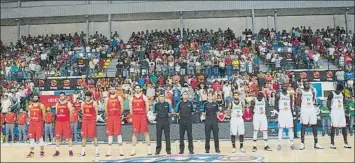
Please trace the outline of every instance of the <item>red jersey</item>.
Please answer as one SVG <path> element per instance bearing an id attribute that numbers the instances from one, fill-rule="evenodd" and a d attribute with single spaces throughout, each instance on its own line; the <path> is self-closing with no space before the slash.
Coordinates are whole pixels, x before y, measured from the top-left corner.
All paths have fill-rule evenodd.
<path id="1" fill-rule="evenodd" d="M 115 98 L 110 97 L 108 98 L 107 111 L 107 115 L 110 116 L 119 116 L 120 118 L 121 114 L 121 105 L 119 100 L 118 97 L 113 97 Z"/>
<path id="2" fill-rule="evenodd" d="M 142 94 L 138 99 L 136 96 L 133 97 L 132 102 L 132 106 L 133 114 L 138 115 L 146 115 L 146 109 L 145 102 Z"/>
<path id="3" fill-rule="evenodd" d="M 76 111 L 80 110 L 81 106 L 81 102 L 77 101 L 78 102 L 74 102 L 73 106 Z"/>
<path id="4" fill-rule="evenodd" d="M 47 112 L 45 116 L 45 121 L 44 119 L 45 123 L 52 123 L 54 118 L 54 116 L 52 112 Z"/>
<path id="5" fill-rule="evenodd" d="M 29 109 L 30 121 L 34 121 L 39 122 L 43 121 L 43 116 L 41 106 L 39 103 L 36 107 L 34 104 L 31 104 L 29 107 Z"/>
<path id="6" fill-rule="evenodd" d="M 68 106 L 68 102 L 67 102 L 63 104 L 58 102 L 57 111 L 57 121 L 61 122 L 65 122 L 69 121 L 70 115 Z"/>
<path id="7" fill-rule="evenodd" d="M 84 102 L 83 110 L 83 114 L 82 119 L 85 120 L 96 120 L 96 113 L 93 103 L 93 101 L 92 101 L 88 103 L 86 102 Z"/>
<path id="8" fill-rule="evenodd" d="M 18 124 L 21 125 L 25 125 L 27 121 L 27 114 L 25 113 L 21 113 L 17 115 Z"/>
<path id="9" fill-rule="evenodd" d="M 72 116 L 71 115 L 70 122 L 77 122 L 79 119 L 79 110 L 75 109 Z"/>
<path id="10" fill-rule="evenodd" d="M 10 112 L 6 114 L 5 117 L 5 122 L 8 124 L 13 124 L 15 122 L 16 114 L 12 112 Z"/>

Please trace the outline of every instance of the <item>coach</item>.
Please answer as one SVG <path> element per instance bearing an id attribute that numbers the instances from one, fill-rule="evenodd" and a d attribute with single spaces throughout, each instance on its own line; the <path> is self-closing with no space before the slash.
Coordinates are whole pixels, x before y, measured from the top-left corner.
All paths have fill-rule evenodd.
<path id="1" fill-rule="evenodd" d="M 180 118 L 179 120 L 180 140 L 180 150 L 179 154 L 183 154 L 184 152 L 185 145 L 184 144 L 184 139 L 185 131 L 187 131 L 188 143 L 188 148 L 190 152 L 190 154 L 194 154 L 193 150 L 192 125 L 192 114 L 194 111 L 193 104 L 192 102 L 188 100 L 188 94 L 186 91 L 182 93 L 182 101 L 178 102 L 175 110 L 177 114 L 178 114 Z"/>
<path id="2" fill-rule="evenodd" d="M 206 117 L 205 124 L 205 136 L 206 138 L 205 143 L 205 147 L 206 153 L 209 153 L 210 147 L 210 139 L 211 131 L 212 129 L 214 139 L 215 149 L 216 153 L 220 153 L 219 146 L 219 141 L 218 132 L 219 132 L 217 116 L 217 112 L 219 112 L 219 107 L 217 102 L 213 101 L 213 95 L 211 91 L 209 94 L 208 92 L 208 101 L 203 104 L 201 108 L 201 110 L 205 116 Z"/>
<path id="3" fill-rule="evenodd" d="M 153 113 L 157 114 L 156 115 L 156 122 L 157 120 L 156 126 L 157 138 L 156 155 L 159 155 L 161 150 L 162 134 L 163 129 L 164 131 L 165 138 L 166 144 L 166 150 L 167 154 L 171 154 L 170 135 L 170 130 L 169 115 L 172 111 L 172 105 L 165 101 L 165 93 L 166 92 L 162 91 L 160 92 L 159 93 L 159 101 L 153 105 Z"/>

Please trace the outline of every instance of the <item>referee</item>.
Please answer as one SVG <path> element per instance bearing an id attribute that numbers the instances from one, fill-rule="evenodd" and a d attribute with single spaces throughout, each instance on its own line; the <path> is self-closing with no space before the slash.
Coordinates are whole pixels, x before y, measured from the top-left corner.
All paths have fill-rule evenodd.
<path id="1" fill-rule="evenodd" d="M 175 111 L 179 116 L 180 117 L 179 121 L 180 139 L 180 143 L 179 148 L 180 146 L 180 150 L 179 154 L 183 154 L 185 149 L 184 140 L 185 131 L 187 131 L 188 143 L 188 148 L 190 152 L 190 154 L 194 154 L 193 150 L 192 125 L 192 112 L 194 112 L 193 102 L 192 104 L 192 102 L 188 100 L 188 94 L 186 91 L 182 93 L 182 101 L 180 101 L 177 103 Z"/>
<path id="2" fill-rule="evenodd" d="M 201 110 L 206 118 L 205 121 L 205 139 L 206 137 L 205 143 L 205 147 L 206 153 L 209 153 L 210 147 L 210 139 L 211 131 L 212 129 L 214 139 L 215 149 L 216 153 L 220 153 L 219 146 L 219 140 L 218 133 L 219 131 L 217 117 L 217 112 L 219 112 L 219 107 L 218 103 L 213 100 L 213 96 L 212 92 L 209 92 L 207 97 L 208 101 L 203 104 L 201 108 Z"/>
<path id="3" fill-rule="evenodd" d="M 162 136 L 162 131 L 164 130 L 165 139 L 166 143 L 166 150 L 167 154 L 171 154 L 170 134 L 170 126 L 169 119 L 169 115 L 172 111 L 172 105 L 165 101 L 165 94 L 164 90 L 163 90 L 159 92 L 159 101 L 153 105 L 153 113 L 155 113 L 156 117 L 156 122 L 157 120 L 156 126 L 157 142 L 156 151 L 155 155 L 159 155 L 162 147 L 161 148 Z"/>

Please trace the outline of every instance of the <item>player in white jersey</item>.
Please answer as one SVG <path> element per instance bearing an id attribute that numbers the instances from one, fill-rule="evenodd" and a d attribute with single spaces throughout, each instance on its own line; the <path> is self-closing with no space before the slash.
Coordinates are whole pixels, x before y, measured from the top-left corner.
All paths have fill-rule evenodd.
<path id="1" fill-rule="evenodd" d="M 278 122 L 279 126 L 278 139 L 278 145 L 277 150 L 280 151 L 281 149 L 281 142 L 283 131 L 284 128 L 288 128 L 288 133 L 291 145 L 290 148 L 293 150 L 297 149 L 296 148 L 293 141 L 294 135 L 293 131 L 294 133 L 293 126 L 294 128 L 293 119 L 293 115 L 295 115 L 293 101 L 293 96 L 291 95 L 287 92 L 288 88 L 287 84 L 283 84 L 285 85 L 282 85 L 282 90 L 276 97 L 276 105 L 278 112 Z"/>
<path id="2" fill-rule="evenodd" d="M 230 131 L 232 144 L 233 148 L 232 152 L 234 153 L 236 152 L 235 143 L 236 135 L 239 135 L 240 149 L 241 152 L 244 153 L 246 152 L 244 148 L 243 149 L 244 133 L 245 133 L 244 122 L 243 117 L 244 107 L 242 103 L 239 99 L 239 98 L 238 94 L 234 94 L 233 97 L 233 102 L 229 104 L 228 111 L 231 118 L 230 123 Z"/>
<path id="3" fill-rule="evenodd" d="M 347 138 L 347 134 L 346 123 L 344 107 L 345 99 L 343 94 L 341 91 L 343 90 L 343 86 L 340 84 L 338 84 L 336 88 L 336 90 L 329 94 L 327 101 L 328 108 L 330 108 L 331 114 L 330 112 L 331 120 L 331 144 L 330 148 L 332 149 L 336 149 L 335 145 L 334 144 L 335 128 L 340 128 L 342 129 L 342 133 L 344 140 L 344 148 L 351 148 L 348 144 Z"/>
<path id="4" fill-rule="evenodd" d="M 301 143 L 300 150 L 304 150 L 305 148 L 304 139 L 305 141 L 305 128 L 309 125 L 311 125 L 314 138 L 314 148 L 317 149 L 323 149 L 318 142 L 317 135 L 317 112 L 314 106 L 315 96 L 313 89 L 310 89 L 310 85 L 307 81 L 303 83 L 304 89 L 299 91 L 297 97 L 301 97 L 301 125 L 302 123 L 301 130 Z"/>
<path id="5" fill-rule="evenodd" d="M 259 131 L 262 131 L 263 133 L 263 138 L 265 143 L 264 150 L 268 151 L 272 151 L 270 147 L 269 147 L 267 143 L 268 137 L 268 125 L 267 118 L 265 114 L 266 112 L 266 104 L 264 96 L 265 95 L 261 92 L 259 92 L 257 96 L 258 97 L 254 99 L 254 108 L 253 125 L 254 129 L 253 138 L 254 144 L 253 148 L 253 152 L 256 152 L 257 150 L 256 143 L 257 145 L 257 135 Z"/>

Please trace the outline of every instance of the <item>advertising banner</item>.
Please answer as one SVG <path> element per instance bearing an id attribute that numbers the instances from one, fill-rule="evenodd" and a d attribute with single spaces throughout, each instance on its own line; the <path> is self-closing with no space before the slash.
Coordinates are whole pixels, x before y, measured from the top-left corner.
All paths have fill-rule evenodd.
<path id="1" fill-rule="evenodd" d="M 55 106 L 58 101 L 60 96 L 58 95 L 40 95 L 40 102 L 46 106 L 47 107 L 51 106 Z M 72 101 L 73 97 L 73 95 L 67 95 L 69 101 Z"/>

